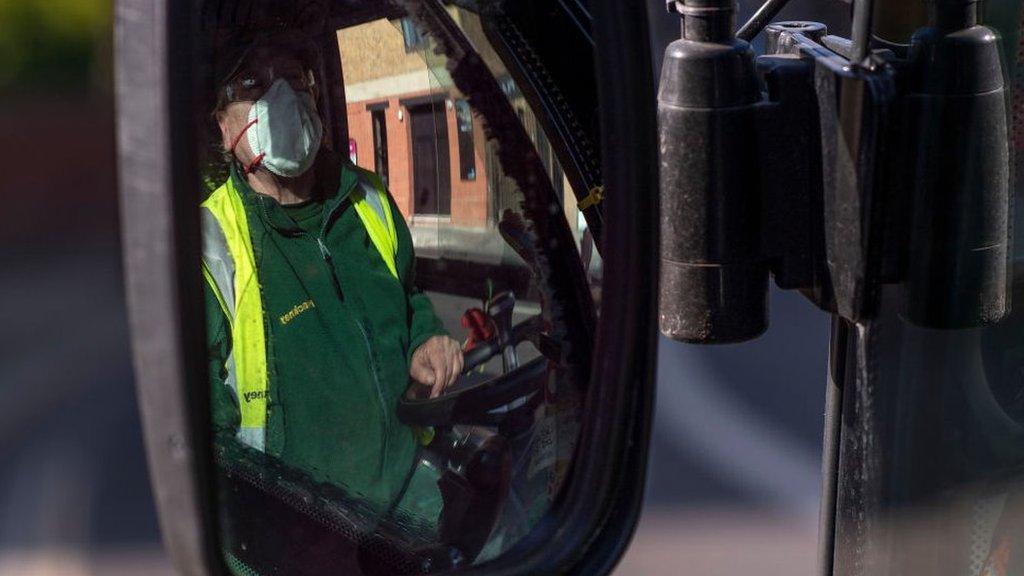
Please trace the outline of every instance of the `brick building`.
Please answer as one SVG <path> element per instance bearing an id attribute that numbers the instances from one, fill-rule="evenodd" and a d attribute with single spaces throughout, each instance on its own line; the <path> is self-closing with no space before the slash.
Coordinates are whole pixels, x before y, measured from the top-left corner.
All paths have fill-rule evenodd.
<path id="1" fill-rule="evenodd" d="M 473 228 L 487 227 L 489 217 L 487 175 L 486 144 L 480 121 L 454 88 L 440 60 L 435 68 L 428 65 L 427 58 L 439 58 L 424 53 L 424 39 L 404 20 L 393 22 L 379 20 L 338 32 L 344 74 L 351 152 L 359 165 L 381 174 L 406 218 L 414 223 L 435 222 Z"/>
<path id="2" fill-rule="evenodd" d="M 436 55 L 425 37 L 406 19 L 375 21 L 337 31 L 345 85 L 351 153 L 359 165 L 381 174 L 411 227 L 419 250 L 424 242 L 431 243 L 424 235 L 426 228 L 445 231 L 450 236 L 465 236 L 459 243 L 469 242 L 474 230 L 490 229 L 506 208 L 518 209 L 521 194 L 501 169 L 492 145 L 485 139 L 481 118 L 472 110 L 447 73 L 443 56 Z M 582 233 L 574 197 L 542 129 L 499 58 L 490 47 L 475 14 L 450 7 L 453 16 L 505 90 L 550 175 L 573 233 L 578 239 Z"/>

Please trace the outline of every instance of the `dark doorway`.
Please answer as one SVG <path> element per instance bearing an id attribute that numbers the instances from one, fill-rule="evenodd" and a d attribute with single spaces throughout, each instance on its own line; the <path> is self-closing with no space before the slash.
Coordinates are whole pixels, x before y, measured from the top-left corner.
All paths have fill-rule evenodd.
<path id="1" fill-rule="evenodd" d="M 414 194 L 414 215 L 451 215 L 451 175 L 447 120 L 443 100 L 435 102 L 408 107 L 411 127 L 413 174 L 412 182 Z"/>

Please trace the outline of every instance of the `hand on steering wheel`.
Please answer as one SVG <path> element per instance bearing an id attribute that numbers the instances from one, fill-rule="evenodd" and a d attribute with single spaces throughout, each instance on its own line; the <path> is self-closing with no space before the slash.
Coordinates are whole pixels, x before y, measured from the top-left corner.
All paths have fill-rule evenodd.
<path id="1" fill-rule="evenodd" d="M 445 335 L 438 335 L 432 337 L 418 347 L 412 355 L 410 366 L 410 377 L 416 383 L 430 388 L 429 398 L 436 398 L 447 388 L 452 385 L 463 371 L 464 360 L 461 347 L 457 341 Z M 419 398 L 418 390 L 411 390 L 412 395 Z"/>
<path id="2" fill-rule="evenodd" d="M 501 417 L 491 414 L 492 410 L 524 397 L 531 396 L 543 386 L 550 362 L 549 358 L 542 356 L 510 371 L 481 382 L 452 390 L 436 397 L 426 398 L 415 394 L 415 387 L 398 401 L 398 418 L 407 424 L 421 426 L 449 426 L 455 424 L 478 425 L 491 425 Z M 522 322 L 515 326 L 507 337 L 479 343 L 476 347 L 464 355 L 463 373 L 469 372 L 502 352 L 509 345 L 538 338 L 543 327 L 543 320 L 538 316 Z"/>

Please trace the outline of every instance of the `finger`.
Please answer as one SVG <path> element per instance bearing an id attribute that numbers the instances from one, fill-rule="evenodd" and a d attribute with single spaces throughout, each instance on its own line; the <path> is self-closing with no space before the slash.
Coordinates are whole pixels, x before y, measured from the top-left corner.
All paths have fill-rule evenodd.
<path id="1" fill-rule="evenodd" d="M 451 356 L 449 342 L 445 341 L 442 346 L 441 351 L 441 355 L 444 360 L 444 371 L 443 376 L 445 388 L 450 384 L 452 377 L 452 370 L 454 367 Z"/>
<path id="2" fill-rule="evenodd" d="M 443 393 L 445 386 L 445 381 L 438 379 L 434 384 L 431 389 L 430 397 L 433 398 L 439 397 Z"/>
<path id="3" fill-rule="evenodd" d="M 447 367 L 444 363 L 444 355 L 436 355 L 431 359 L 433 360 L 432 364 L 434 377 L 432 390 L 431 391 L 431 398 L 439 396 L 444 390 L 446 382 L 446 375 Z"/>
<path id="4" fill-rule="evenodd" d="M 446 357 L 448 358 L 447 364 L 447 368 L 445 374 L 445 389 L 452 384 L 457 376 L 456 367 L 453 356 L 452 358 L 449 353 Z"/>
<path id="5" fill-rule="evenodd" d="M 458 367 L 457 373 L 460 374 L 464 371 L 465 365 L 464 354 L 461 348 L 456 350 L 456 359 Z"/>
<path id="6" fill-rule="evenodd" d="M 460 376 L 463 370 L 464 363 L 461 350 L 457 349 L 453 351 L 452 360 L 452 374 L 448 385 L 451 386 Z"/>
<path id="7" fill-rule="evenodd" d="M 448 359 L 449 369 L 446 387 L 453 385 L 461 372 L 461 353 L 454 341 L 450 340 L 448 348 Z"/>

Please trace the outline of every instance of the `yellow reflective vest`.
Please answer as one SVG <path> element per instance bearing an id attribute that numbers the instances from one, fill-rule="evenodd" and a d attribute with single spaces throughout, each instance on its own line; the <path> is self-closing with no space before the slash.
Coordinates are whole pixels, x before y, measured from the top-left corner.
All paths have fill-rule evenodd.
<path id="1" fill-rule="evenodd" d="M 230 326 L 232 348 L 226 363 L 226 383 L 233 391 L 239 406 L 241 422 L 237 437 L 241 443 L 261 451 L 265 450 L 269 376 L 263 304 L 258 273 L 245 209 L 238 191 L 230 178 L 202 203 L 202 226 L 203 242 L 202 269 L 204 277 L 217 298 Z M 398 241 L 392 212 L 385 187 L 376 174 L 357 168 L 362 185 L 352 192 L 351 202 L 375 247 L 393 276 L 398 279 L 396 264 Z"/>

